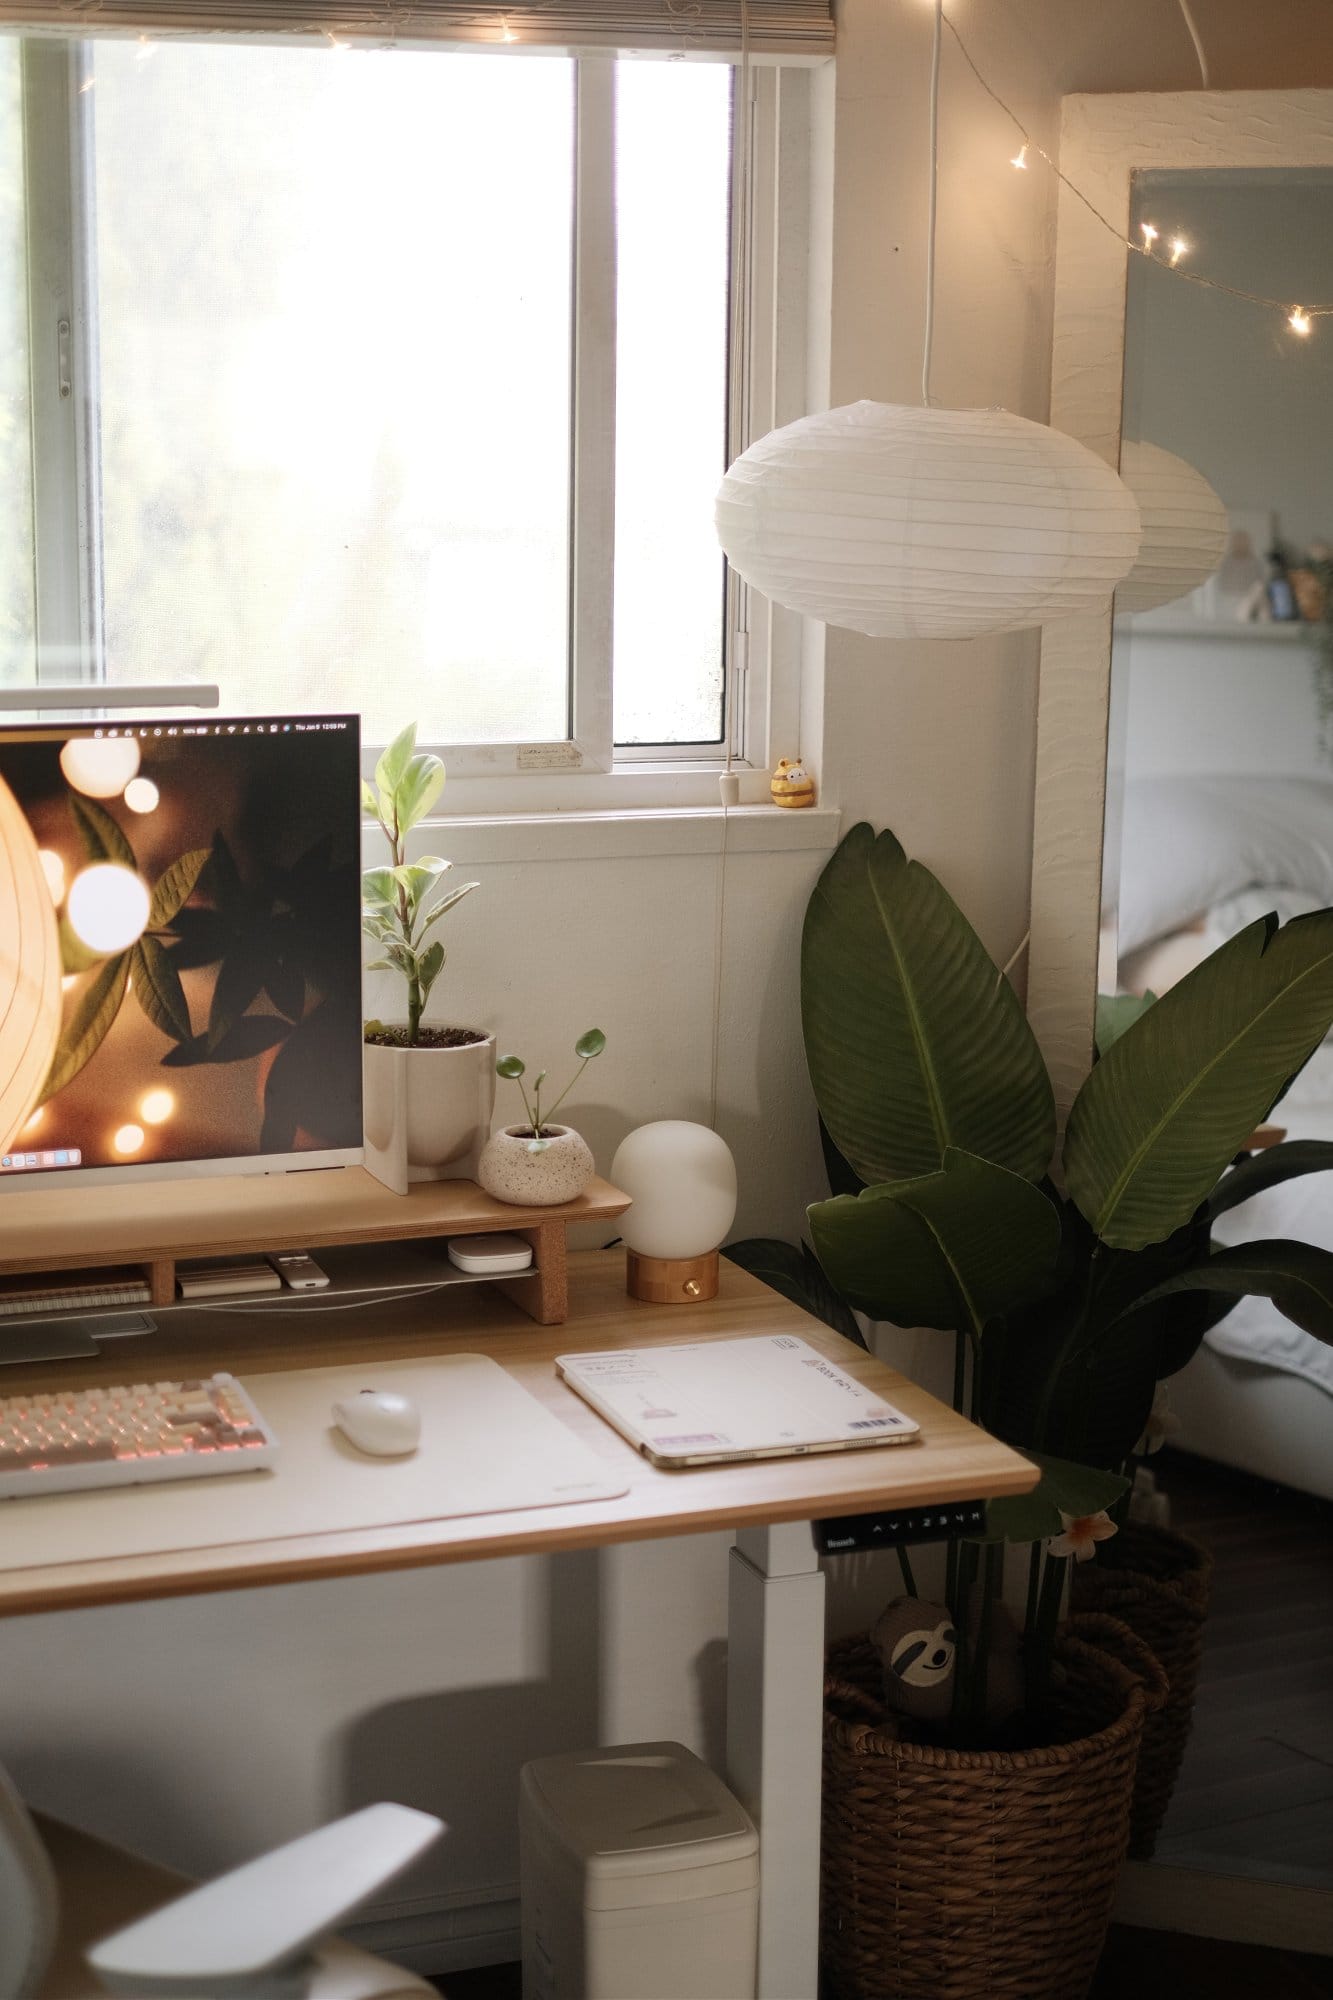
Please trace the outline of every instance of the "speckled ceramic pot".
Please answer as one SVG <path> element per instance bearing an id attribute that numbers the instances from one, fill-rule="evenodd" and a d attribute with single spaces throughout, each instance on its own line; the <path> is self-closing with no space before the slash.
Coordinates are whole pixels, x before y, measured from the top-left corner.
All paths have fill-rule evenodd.
<path id="1" fill-rule="evenodd" d="M 586 1189 L 595 1172 L 594 1158 L 582 1137 L 570 1128 L 552 1124 L 544 1129 L 548 1142 L 540 1151 L 530 1151 L 530 1128 L 522 1126 L 506 1127 L 492 1136 L 482 1152 L 476 1178 L 485 1191 L 501 1201 L 525 1207 L 557 1205 L 574 1199 Z"/>

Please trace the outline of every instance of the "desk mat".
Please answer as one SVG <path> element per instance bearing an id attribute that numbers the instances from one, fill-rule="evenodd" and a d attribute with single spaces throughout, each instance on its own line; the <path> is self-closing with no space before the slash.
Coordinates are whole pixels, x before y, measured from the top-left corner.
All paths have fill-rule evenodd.
<path id="1" fill-rule="evenodd" d="M 0 1570 L 29 1568 L 560 1505 L 622 1496 L 629 1485 L 491 1358 L 458 1353 L 424 1362 L 395 1362 L 260 1374 L 241 1378 L 280 1443 L 278 1465 L 268 1470 L 0 1501 Z M 331 1405 L 368 1387 L 395 1390 L 416 1402 L 422 1417 L 421 1445 L 410 1459 L 371 1458 L 355 1450 L 332 1425 Z"/>

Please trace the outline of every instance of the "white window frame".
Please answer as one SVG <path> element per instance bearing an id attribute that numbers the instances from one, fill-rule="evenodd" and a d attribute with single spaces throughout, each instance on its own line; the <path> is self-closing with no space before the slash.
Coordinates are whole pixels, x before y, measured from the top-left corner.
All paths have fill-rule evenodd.
<path id="1" fill-rule="evenodd" d="M 727 572 L 724 621 L 725 723 L 729 738 L 720 743 L 614 746 L 612 708 L 615 432 L 614 58 L 596 53 L 577 56 L 573 305 L 574 331 L 571 491 L 571 725 L 569 738 L 548 744 L 434 745 L 448 767 L 450 811 L 495 816 L 528 811 L 716 804 L 716 773 L 726 762 L 757 777 L 779 756 L 799 752 L 801 621 L 771 608 Z M 23 49 L 29 246 L 39 681 L 89 680 L 102 653 L 95 326 L 91 270 L 93 199 L 85 52 L 80 44 L 31 38 Z M 750 245 L 739 263 L 750 275 L 750 312 L 732 315 L 728 459 L 754 437 L 803 413 L 805 406 L 810 69 L 805 65 L 751 66 Z M 733 128 L 737 147 L 747 126 L 738 103 Z"/>

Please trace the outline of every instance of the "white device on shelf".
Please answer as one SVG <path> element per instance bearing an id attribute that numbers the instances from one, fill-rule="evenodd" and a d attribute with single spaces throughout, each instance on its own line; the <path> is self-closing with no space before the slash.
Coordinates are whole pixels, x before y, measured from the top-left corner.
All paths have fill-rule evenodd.
<path id="1" fill-rule="evenodd" d="M 249 1471 L 273 1466 L 278 1442 L 240 1383 L 228 1373 L 218 1373 L 207 1379 L 38 1392 L 0 1397 L 0 1499 Z"/>
<path id="2" fill-rule="evenodd" d="M 307 1951 L 429 1847 L 445 1829 L 437 1817 L 398 1804 L 381 1802 L 320 1828 L 189 1893 L 91 1947 L 87 1960 L 110 1991 L 146 2000 L 148 1996 L 297 1993 L 305 1989 L 298 1968 Z"/>
<path id="3" fill-rule="evenodd" d="M 286 1287 L 301 1291 L 324 1289 L 330 1282 L 328 1274 L 306 1253 L 294 1252 L 269 1253 L 269 1261 Z"/>
<path id="4" fill-rule="evenodd" d="M 455 1237 L 448 1240 L 447 1251 L 450 1262 L 466 1274 L 491 1276 L 512 1275 L 529 1270 L 533 1262 L 533 1253 L 530 1243 L 510 1232 L 498 1232 L 493 1234 L 484 1233 Z"/>

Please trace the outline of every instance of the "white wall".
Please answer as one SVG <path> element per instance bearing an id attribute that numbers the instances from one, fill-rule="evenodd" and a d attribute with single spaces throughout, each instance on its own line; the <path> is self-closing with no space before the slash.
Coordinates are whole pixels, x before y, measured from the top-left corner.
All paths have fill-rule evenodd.
<path id="1" fill-rule="evenodd" d="M 557 1562 L 507 1563 L 7 1623 L 0 1631 L 0 1753 L 33 1797 L 192 1867 L 213 1867 L 376 1792 L 437 1806 L 461 1828 L 426 1871 L 396 1935 L 462 1936 L 455 1954 L 437 1943 L 430 1962 L 474 1963 L 512 1948 L 514 1768 L 538 1744 L 670 1734 L 716 1755 L 724 1601 L 722 1536 Z M 705 1114 L 711 1065 L 717 854 L 693 848 L 567 856 L 542 835 L 525 852 L 510 835 L 450 827 L 440 845 L 484 882 L 451 922 L 448 1011 L 494 1021 L 503 1039 L 549 1063 L 591 1021 L 605 1027 L 610 1043 L 575 1111 L 604 1164 L 621 1129 L 648 1116 Z M 830 631 L 821 668 L 815 643 L 802 715 L 827 801 L 894 829 L 942 875 L 995 953 L 1007 958 L 1025 931 L 1030 848 L 1036 645 L 1029 638 L 969 645 L 881 644 Z M 828 354 L 830 400 L 917 398 L 924 257 L 927 7 L 919 0 L 840 0 L 837 80 L 817 86 L 815 126 L 831 138 L 833 225 L 816 252 L 831 277 L 832 320 L 811 326 L 811 352 Z M 1051 281 L 1051 181 L 1009 168 L 1015 134 L 946 46 L 935 393 L 940 400 L 1044 414 Z M 718 1124 L 736 1150 L 744 1193 L 738 1228 L 790 1234 L 821 1184 L 797 1020 L 797 938 L 819 851 L 736 852 L 728 866 Z M 1148 35 L 1137 76 L 1096 0 L 956 0 L 952 11 L 983 67 L 1044 143 L 1054 146 L 1060 89 L 1180 85 L 1190 78 L 1153 69 L 1166 13 L 1134 2 Z M 894 1585 L 859 1570 L 872 1597 Z"/>

